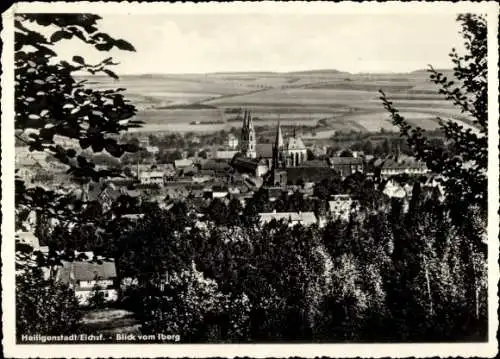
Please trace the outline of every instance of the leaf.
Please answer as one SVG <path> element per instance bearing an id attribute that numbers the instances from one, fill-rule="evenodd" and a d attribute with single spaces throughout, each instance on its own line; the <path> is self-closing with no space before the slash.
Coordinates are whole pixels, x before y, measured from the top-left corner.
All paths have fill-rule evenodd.
<path id="1" fill-rule="evenodd" d="M 104 72 L 109 76 L 115 79 L 119 79 L 119 77 L 112 71 L 108 69 L 103 69 L 103 73 Z"/>
<path id="2" fill-rule="evenodd" d="M 122 39 L 119 39 L 115 41 L 115 46 L 122 50 L 129 51 L 136 51 L 133 45 L 126 41 Z"/>
<path id="3" fill-rule="evenodd" d="M 109 43 L 100 43 L 95 45 L 95 48 L 100 51 L 110 51 L 113 46 L 113 44 Z"/>
<path id="4" fill-rule="evenodd" d="M 85 63 L 83 57 L 79 56 L 73 56 L 73 61 L 82 65 L 86 64 Z"/>
<path id="5" fill-rule="evenodd" d="M 71 158 L 74 158 L 76 155 L 76 151 L 73 149 L 69 149 L 66 151 L 66 155 Z"/>
<path id="6" fill-rule="evenodd" d="M 63 30 L 58 30 L 51 35 L 50 41 L 53 43 L 57 42 L 63 39 L 70 39 L 72 36 L 72 34 L 67 32 Z"/>
<path id="7" fill-rule="evenodd" d="M 79 143 L 82 149 L 87 149 L 91 145 L 90 141 L 86 138 L 81 138 L 83 139 L 80 139 Z"/>
<path id="8" fill-rule="evenodd" d="M 104 144 L 102 140 L 98 139 L 97 139 L 92 142 L 92 148 L 94 152 L 101 152 L 104 148 Z"/>
<path id="9" fill-rule="evenodd" d="M 122 149 L 123 148 L 125 152 L 137 152 L 139 150 L 139 146 L 137 144 L 131 143 L 126 144 L 122 145 Z"/>

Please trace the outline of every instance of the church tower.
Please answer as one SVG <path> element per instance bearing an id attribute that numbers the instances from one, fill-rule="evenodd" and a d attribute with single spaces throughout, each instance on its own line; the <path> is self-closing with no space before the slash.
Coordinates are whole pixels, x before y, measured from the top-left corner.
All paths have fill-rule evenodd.
<path id="1" fill-rule="evenodd" d="M 283 167 L 284 163 L 284 142 L 281 128 L 279 119 L 276 131 L 276 136 L 275 141 L 273 147 L 273 160 L 272 158 L 273 163 L 272 163 L 274 168 L 278 168 Z"/>
<path id="2" fill-rule="evenodd" d="M 255 131 L 252 119 L 249 111 L 245 110 L 243 120 L 241 139 L 240 150 L 246 157 L 253 158 L 257 158 L 256 149 L 256 138 Z"/>
<path id="3" fill-rule="evenodd" d="M 286 164 L 286 157 L 285 146 L 282 132 L 279 120 L 277 125 L 275 141 L 273 147 L 272 167 L 271 174 L 270 178 L 272 186 L 282 186 L 286 185 L 287 181 L 287 173 L 284 168 Z"/>

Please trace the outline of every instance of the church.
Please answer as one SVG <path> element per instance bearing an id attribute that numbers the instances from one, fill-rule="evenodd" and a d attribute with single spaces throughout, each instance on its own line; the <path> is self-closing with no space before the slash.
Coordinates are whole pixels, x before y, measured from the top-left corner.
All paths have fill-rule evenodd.
<path id="1" fill-rule="evenodd" d="M 257 144 L 256 139 L 256 135 L 252 117 L 249 111 L 245 111 L 243 121 L 241 136 L 239 143 L 239 153 L 248 158 L 259 159 L 264 159 L 269 167 L 298 167 L 307 160 L 307 150 L 301 138 L 296 136 L 295 130 L 293 136 L 289 138 L 285 142 L 279 120 L 277 126 L 275 140 L 274 144 Z"/>
<path id="2" fill-rule="evenodd" d="M 264 177 L 267 183 L 273 185 L 287 185 L 287 175 L 290 170 L 307 167 L 307 149 L 302 140 L 294 131 L 292 136 L 285 139 L 279 120 L 277 125 L 274 143 L 270 144 L 265 143 L 261 144 L 257 144 L 255 129 L 250 111 L 245 111 L 244 115 L 240 141 L 239 142 L 238 155 L 233 158 L 232 164 L 238 171 L 251 173 L 259 177 Z M 311 172 L 311 168 L 307 168 L 307 172 Z"/>

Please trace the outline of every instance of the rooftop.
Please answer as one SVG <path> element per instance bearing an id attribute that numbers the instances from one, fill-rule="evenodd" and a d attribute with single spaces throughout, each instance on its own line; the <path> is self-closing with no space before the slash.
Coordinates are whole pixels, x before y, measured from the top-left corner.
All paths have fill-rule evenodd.
<path id="1" fill-rule="evenodd" d="M 114 261 L 102 261 L 101 263 L 89 262 L 81 262 L 77 261 L 69 262 L 63 262 L 63 267 L 60 272 L 59 279 L 64 283 L 69 283 L 71 278 L 77 281 L 89 281 L 97 279 L 114 279 L 117 275 Z"/>
<path id="2" fill-rule="evenodd" d="M 288 138 L 287 149 L 291 149 L 302 150 L 306 149 L 306 148 L 301 138 L 294 137 L 290 137 Z"/>
<path id="3" fill-rule="evenodd" d="M 360 158 L 350 157 L 330 157 L 329 160 L 331 165 L 339 165 L 358 164 L 362 164 L 363 162 L 364 161 Z"/>
<path id="4" fill-rule="evenodd" d="M 190 159 L 179 159 L 174 161 L 174 164 L 176 168 L 180 168 L 187 167 L 193 165 L 193 161 Z"/>
<path id="5" fill-rule="evenodd" d="M 314 212 L 270 212 L 268 213 L 259 213 L 259 215 L 261 222 L 266 223 L 270 222 L 273 220 L 281 221 L 282 220 L 308 225 L 314 224 L 317 221 Z"/>

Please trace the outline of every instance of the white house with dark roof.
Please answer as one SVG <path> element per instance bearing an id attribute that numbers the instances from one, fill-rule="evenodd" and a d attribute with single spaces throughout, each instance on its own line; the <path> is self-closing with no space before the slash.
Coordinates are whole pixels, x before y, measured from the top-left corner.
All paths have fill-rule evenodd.
<path id="1" fill-rule="evenodd" d="M 139 180 L 141 184 L 152 184 L 163 185 L 164 183 L 164 174 L 162 171 L 152 170 L 153 171 L 141 172 L 139 175 Z"/>
<path id="2" fill-rule="evenodd" d="M 313 212 L 263 212 L 265 213 L 259 213 L 260 224 L 265 224 L 270 222 L 274 220 L 279 221 L 283 220 L 289 224 L 289 226 L 294 226 L 298 224 L 305 226 L 309 226 L 318 223 L 318 220 Z"/>
<path id="3" fill-rule="evenodd" d="M 396 158 L 389 157 L 381 160 L 377 163 L 380 170 L 380 175 L 383 177 L 388 177 L 402 174 L 413 175 L 421 175 L 426 174 L 430 172 L 426 165 L 422 162 L 417 160 L 413 157 L 400 155 Z"/>
<path id="4" fill-rule="evenodd" d="M 99 263 L 86 261 L 82 261 L 62 262 L 62 268 L 57 272 L 56 280 L 68 285 L 70 289 L 74 290 L 77 299 L 80 305 L 84 306 L 89 305 L 90 300 L 95 293 L 96 287 L 103 296 L 105 302 L 112 302 L 118 300 L 118 293 L 116 280 L 117 276 L 115 262 L 111 260 L 108 261 L 104 260 Z"/>
<path id="5" fill-rule="evenodd" d="M 175 170 L 182 169 L 193 166 L 193 164 L 194 164 L 192 159 L 179 159 L 174 161 Z"/>

